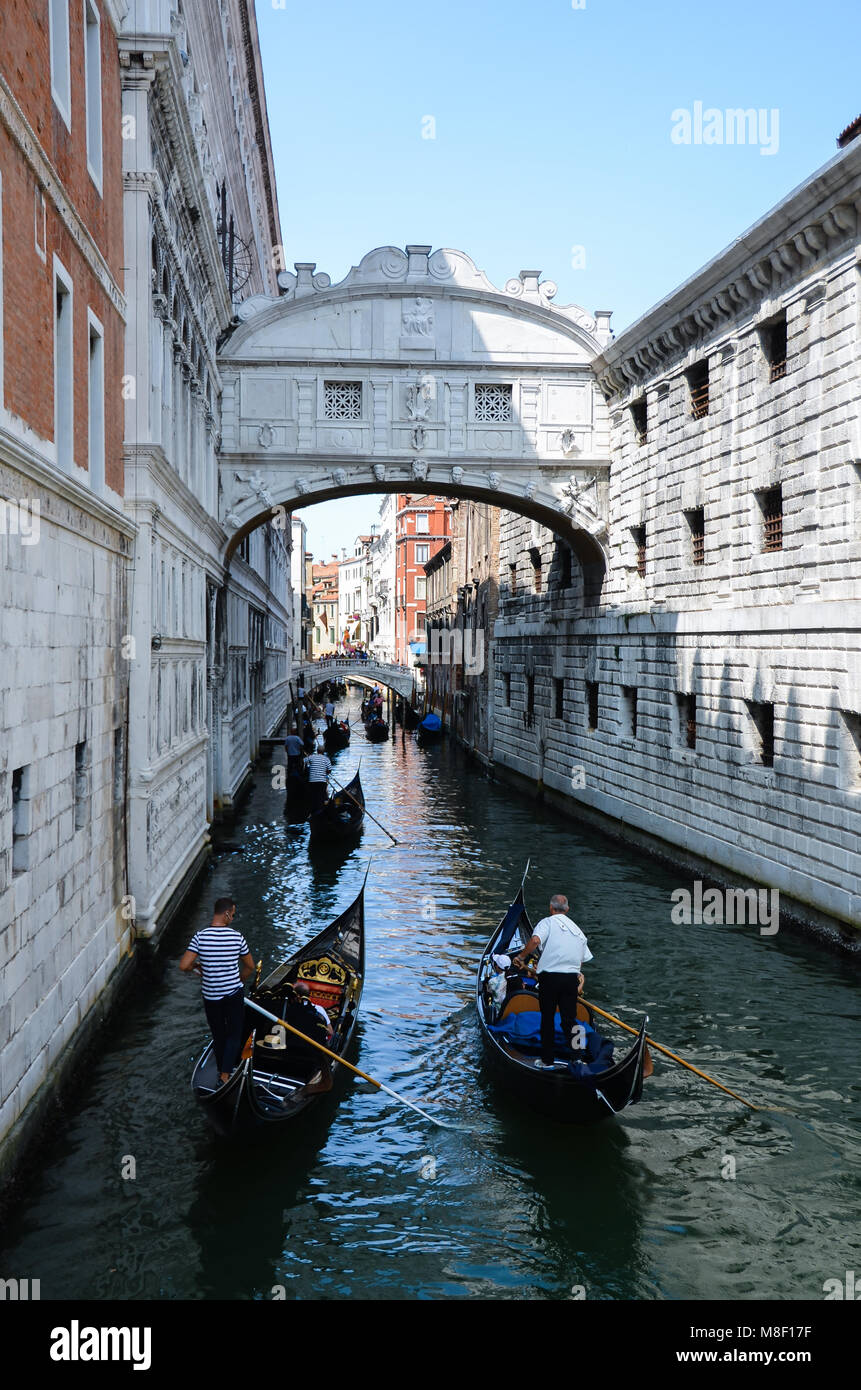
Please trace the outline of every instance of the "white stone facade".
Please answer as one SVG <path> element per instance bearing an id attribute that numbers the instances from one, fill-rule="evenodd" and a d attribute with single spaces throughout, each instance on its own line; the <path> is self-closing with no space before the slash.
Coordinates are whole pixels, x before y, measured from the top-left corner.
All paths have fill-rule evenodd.
<path id="1" fill-rule="evenodd" d="M 861 926 L 858 836 L 861 825 L 861 594 L 858 262 L 861 146 L 856 142 L 704 269 L 602 352 L 594 365 L 610 404 L 612 429 L 607 580 L 599 613 L 584 617 L 579 567 L 570 570 L 548 531 L 507 513 L 503 520 L 500 561 L 501 614 L 496 626 L 495 760 L 603 820 L 739 877 L 775 887 L 800 913 Z M 692 399 L 708 363 L 708 410 Z M 535 594 L 534 554 L 542 561 L 543 593 Z M 519 566 L 511 595 L 511 562 Z M 764 512 L 772 517 L 769 543 Z"/>
<path id="2" fill-rule="evenodd" d="M 371 613 L 371 636 L 369 646 L 372 653 L 380 661 L 390 663 L 395 662 L 395 540 L 397 505 L 397 495 L 391 492 L 382 499 L 380 510 L 380 521 L 370 548 L 370 571 L 369 602 Z"/>

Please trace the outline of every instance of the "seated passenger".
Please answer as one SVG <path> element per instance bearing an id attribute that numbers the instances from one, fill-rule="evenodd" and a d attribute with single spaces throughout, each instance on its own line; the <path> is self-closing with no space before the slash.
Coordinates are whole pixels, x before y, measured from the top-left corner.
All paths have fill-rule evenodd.
<path id="1" fill-rule="evenodd" d="M 303 981 L 297 981 L 294 985 L 294 992 L 300 999 L 307 1002 L 323 1022 L 327 1031 L 327 1043 L 331 1041 L 333 1030 L 329 1016 L 326 1011 L 321 1005 L 312 1003 L 308 984 Z"/>

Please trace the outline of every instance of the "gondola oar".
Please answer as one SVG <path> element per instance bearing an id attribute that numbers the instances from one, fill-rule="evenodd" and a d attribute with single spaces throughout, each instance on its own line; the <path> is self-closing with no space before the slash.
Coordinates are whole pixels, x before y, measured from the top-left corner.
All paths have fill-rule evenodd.
<path id="1" fill-rule="evenodd" d="M 794 1112 L 777 1107 L 767 1107 L 757 1106 L 723 1085 L 712 1077 L 692 1065 L 647 1035 L 646 1041 L 649 1046 L 655 1049 L 753 1110 L 762 1112 L 769 1111 L 790 1114 Z M 579 1001 L 599 1015 L 627 1031 L 636 1035 L 638 1030 L 625 1023 L 613 1015 L 580 997 Z"/>
<path id="2" fill-rule="evenodd" d="M 339 790 L 341 792 L 348 796 L 351 801 L 362 809 L 367 816 L 385 832 L 396 846 L 399 843 L 395 837 L 388 831 L 386 827 L 373 816 L 367 809 L 367 807 L 358 802 L 354 796 L 333 777 L 330 775 L 330 779 Z"/>
<path id="3" fill-rule="evenodd" d="M 309 1045 L 350 1070 L 374 1086 L 390 1095 L 439 1127 L 456 1129 L 460 1127 L 435 1118 L 385 1084 L 365 1073 L 343 1058 L 290 1025 L 284 1020 L 264 1009 L 247 996 L 245 1000 L 246 1005 L 294 1035 Z"/>

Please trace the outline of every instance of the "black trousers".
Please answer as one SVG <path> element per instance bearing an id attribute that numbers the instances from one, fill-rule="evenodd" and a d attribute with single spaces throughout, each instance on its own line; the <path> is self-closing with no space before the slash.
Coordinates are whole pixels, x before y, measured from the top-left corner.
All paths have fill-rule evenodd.
<path id="1" fill-rule="evenodd" d="M 312 812 L 321 809 L 326 799 L 327 791 L 327 783 L 323 781 L 321 782 L 310 782 L 309 787 Z"/>
<path id="2" fill-rule="evenodd" d="M 568 1042 L 569 1050 L 572 1031 L 577 1021 L 576 1013 L 578 996 L 578 972 L 558 972 L 540 971 L 537 976 L 541 1017 L 541 1056 L 544 1063 L 553 1064 L 555 1052 L 555 1015 L 558 1007 L 561 1017 L 562 1030 Z"/>
<path id="3" fill-rule="evenodd" d="M 232 994 L 217 1000 L 204 1000 L 205 1011 L 213 1037 L 217 1071 L 231 1073 L 237 1065 L 243 1042 L 242 1036 L 244 1009 L 244 992 L 241 988 Z"/>

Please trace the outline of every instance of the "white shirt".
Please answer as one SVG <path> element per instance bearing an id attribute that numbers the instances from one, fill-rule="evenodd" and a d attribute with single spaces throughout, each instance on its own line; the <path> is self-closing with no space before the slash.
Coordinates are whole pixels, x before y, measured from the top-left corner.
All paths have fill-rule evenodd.
<path id="1" fill-rule="evenodd" d="M 542 947 L 541 955 L 537 968 L 538 973 L 545 971 L 571 973 L 579 973 L 583 963 L 593 959 L 585 936 L 577 925 L 564 914 L 556 913 L 543 919 L 534 927 L 533 934 L 538 937 Z"/>
<path id="2" fill-rule="evenodd" d="M 320 1004 L 314 1004 L 313 1006 L 325 1024 L 327 1029 L 330 1033 L 333 1031 L 331 1021 L 327 1012 Z"/>

